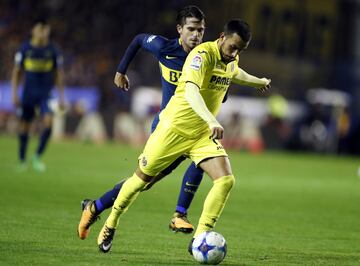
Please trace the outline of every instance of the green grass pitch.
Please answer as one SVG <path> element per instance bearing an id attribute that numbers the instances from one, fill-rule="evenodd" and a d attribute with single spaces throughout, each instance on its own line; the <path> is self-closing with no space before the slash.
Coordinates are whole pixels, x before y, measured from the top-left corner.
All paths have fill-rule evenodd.
<path id="1" fill-rule="evenodd" d="M 80 214 L 80 201 L 85 197 L 96 198 L 122 178 L 133 173 L 140 150 L 116 143 L 99 146 L 71 141 L 60 143 L 51 143 L 44 158 L 48 168 L 47 173 L 39 174 L 30 169 L 26 174 L 15 172 L 17 143 L 15 138 L 1 136 L 0 144 L 0 265 L 193 265 L 197 264 L 187 252 L 187 246 L 191 236 L 170 233 L 167 228 L 176 203 L 182 176 L 189 162 L 184 163 L 170 176 L 148 191 L 142 193 L 122 218 L 110 254 L 99 254 L 96 243 L 97 235 L 108 214 L 103 212 L 102 219 L 93 226 L 89 238 L 82 241 L 77 238 L 76 230 Z M 226 237 L 228 245 L 228 253 L 222 265 L 360 265 L 360 178 L 357 174 L 360 159 L 306 154 L 268 153 L 253 155 L 243 152 L 230 154 L 232 166 L 237 182 L 223 213 L 215 229 Z M 196 226 L 205 196 L 211 185 L 210 179 L 205 176 L 189 212 L 189 218 Z M 32 142 L 28 154 L 30 158 L 36 143 Z"/>

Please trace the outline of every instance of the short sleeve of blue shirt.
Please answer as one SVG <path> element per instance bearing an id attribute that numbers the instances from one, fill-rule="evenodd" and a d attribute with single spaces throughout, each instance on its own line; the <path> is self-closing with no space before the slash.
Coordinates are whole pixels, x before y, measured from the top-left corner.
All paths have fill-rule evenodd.
<path id="1" fill-rule="evenodd" d="M 25 57 L 26 43 L 22 44 L 20 48 L 15 54 L 14 59 L 14 63 L 17 65 L 21 66 L 23 65 L 24 57 Z"/>
<path id="2" fill-rule="evenodd" d="M 164 46 L 168 40 L 165 38 L 161 36 L 148 34 L 139 34 L 135 36 L 135 37 L 127 48 L 123 57 L 117 68 L 117 72 L 125 74 L 128 67 L 130 63 L 139 49 L 142 48 L 147 51 L 154 55 L 157 59 L 159 59 L 161 50 Z"/>
<path id="3" fill-rule="evenodd" d="M 167 43 L 168 39 L 158 35 L 146 35 L 144 39 L 143 40 L 142 45 L 143 49 L 147 50 L 148 51 L 154 55 L 155 57 L 159 58 L 160 52 L 164 45 Z"/>

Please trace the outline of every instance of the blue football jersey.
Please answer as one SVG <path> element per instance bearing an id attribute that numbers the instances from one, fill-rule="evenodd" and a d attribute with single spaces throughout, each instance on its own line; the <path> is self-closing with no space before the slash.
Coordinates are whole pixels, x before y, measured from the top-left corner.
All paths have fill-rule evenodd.
<path id="1" fill-rule="evenodd" d="M 24 43 L 15 55 L 15 64 L 17 64 L 23 69 L 25 73 L 23 90 L 22 97 L 22 101 L 30 101 L 34 99 L 38 99 L 48 97 L 54 85 L 55 71 L 63 63 L 62 57 L 57 49 L 51 44 L 44 47 L 33 47 L 29 41 Z"/>
<path id="2" fill-rule="evenodd" d="M 154 35 L 150 35 L 144 38 L 142 47 L 146 50 L 153 54 L 158 60 L 160 69 L 162 86 L 162 99 L 161 110 L 166 106 L 172 96 L 173 96 L 176 89 L 183 65 L 188 54 L 183 49 L 180 42 L 180 39 L 171 39 L 169 40 L 161 36 Z"/>
<path id="3" fill-rule="evenodd" d="M 142 48 L 155 56 L 159 62 L 161 76 L 162 90 L 162 99 L 160 111 L 165 108 L 176 89 L 183 65 L 188 54 L 188 53 L 183 50 L 180 39 L 168 39 L 159 35 L 143 34 L 139 34 L 134 39 L 129 46 L 125 54 L 118 67 L 117 71 L 121 73 L 126 73 L 126 70 L 130 62 L 135 55 L 139 48 Z M 154 130 L 158 122 L 158 114 L 154 119 L 152 127 L 152 131 Z"/>
<path id="4" fill-rule="evenodd" d="M 161 110 L 165 107 L 175 91 L 187 53 L 183 49 L 180 42 L 180 39 L 168 39 L 159 35 L 143 34 L 138 34 L 133 40 L 127 49 L 125 54 L 119 65 L 117 71 L 121 73 L 125 74 L 128 66 L 138 50 L 142 48 L 155 56 L 159 62 L 161 77 L 163 98 L 162 99 Z"/>

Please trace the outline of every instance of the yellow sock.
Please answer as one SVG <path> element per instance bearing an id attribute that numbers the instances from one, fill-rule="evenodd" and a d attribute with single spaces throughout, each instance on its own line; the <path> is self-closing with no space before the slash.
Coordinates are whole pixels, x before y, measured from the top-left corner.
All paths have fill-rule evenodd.
<path id="1" fill-rule="evenodd" d="M 106 221 L 106 225 L 111 228 L 116 228 L 118 224 L 120 215 L 126 212 L 126 211 L 131 204 L 137 197 L 141 190 L 145 187 L 147 183 L 145 182 L 139 177 L 134 172 L 133 176 L 126 180 L 121 189 L 113 205 L 112 210 L 109 216 Z"/>
<path id="2" fill-rule="evenodd" d="M 233 175 L 225 176 L 218 179 L 213 182 L 213 186 L 209 192 L 205 200 L 202 213 L 194 236 L 195 237 L 202 233 L 206 231 L 212 230 L 221 214 L 222 211 L 225 205 L 231 190 L 235 182 L 235 179 Z"/>

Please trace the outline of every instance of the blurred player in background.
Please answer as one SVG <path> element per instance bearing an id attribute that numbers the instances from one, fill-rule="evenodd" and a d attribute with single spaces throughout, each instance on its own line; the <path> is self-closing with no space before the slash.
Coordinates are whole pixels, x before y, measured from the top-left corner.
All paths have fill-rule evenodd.
<path id="1" fill-rule="evenodd" d="M 192 49 L 202 42 L 205 26 L 205 17 L 202 11 L 196 6 L 186 6 L 178 12 L 177 19 L 177 28 L 180 38 L 170 40 L 158 35 L 140 34 L 135 37 L 127 49 L 118 67 L 114 82 L 119 87 L 128 90 L 130 86 L 130 83 L 126 73 L 127 68 L 139 49 L 142 48 L 154 55 L 159 61 L 161 71 L 162 91 L 162 102 L 160 111 L 164 109 L 170 99 L 174 94 L 183 65 L 188 54 Z M 176 232 L 191 233 L 194 228 L 187 218 L 187 211 L 193 199 L 195 193 L 203 177 L 203 170 L 197 167 L 192 163 L 189 167 L 184 176 L 176 209 L 169 225 L 170 229 Z M 78 228 L 79 238 L 84 239 L 88 235 L 91 224 L 95 222 L 100 213 L 104 210 L 112 207 L 115 200 L 125 180 L 123 180 L 111 190 L 107 192 L 97 200 L 93 201 L 87 199 L 82 202 L 83 213 Z M 147 187 L 147 190 L 155 182 L 172 172 L 186 157 L 180 156 L 174 163 L 160 173 Z M 159 122 L 159 112 L 154 119 L 151 131 L 153 132 Z"/>
<path id="2" fill-rule="evenodd" d="M 197 166 L 202 168 L 213 180 L 213 185 L 205 200 L 202 213 L 194 237 L 202 233 L 213 229 L 225 205 L 235 181 L 228 156 L 222 145 L 218 140 L 223 138 L 224 130 L 215 117 L 219 111 L 223 100 L 232 81 L 244 85 L 255 87 L 261 91 L 267 91 L 270 87 L 270 80 L 265 78 L 261 79 L 248 74 L 238 67 L 239 54 L 248 47 L 251 37 L 250 27 L 246 22 L 237 19 L 229 21 L 225 26 L 223 32 L 216 41 L 203 43 L 194 48 L 189 54 L 184 64 L 179 82 L 174 95 L 161 113 L 159 122 L 155 130 L 150 136 L 142 153 L 139 157 L 139 164 L 133 175 L 125 181 L 112 208 L 112 211 L 101 230 L 97 241 L 100 251 L 107 252 L 111 249 L 113 239 L 121 216 L 135 200 L 140 192 L 161 172 L 182 155 L 189 157 Z"/>
<path id="3" fill-rule="evenodd" d="M 59 105 L 62 109 L 64 105 L 64 97 L 63 72 L 62 67 L 63 59 L 59 52 L 50 41 L 50 26 L 45 19 L 41 18 L 35 21 L 32 28 L 30 40 L 23 43 L 19 50 L 15 55 L 15 63 L 12 74 L 12 100 L 17 109 L 20 121 L 19 126 L 19 160 L 18 171 L 24 171 L 27 169 L 26 154 L 31 123 L 37 113 L 39 113 L 42 119 L 42 132 L 40 136 L 39 143 L 35 154 L 32 158 L 32 162 L 33 168 L 37 171 L 42 172 L 46 170 L 45 164 L 40 159 L 44 152 L 51 134 L 52 120 L 52 113 L 49 107 L 49 101 L 50 93 L 55 84 L 59 90 Z M 24 78 L 23 91 L 19 98 L 18 87 L 23 77 Z"/>

